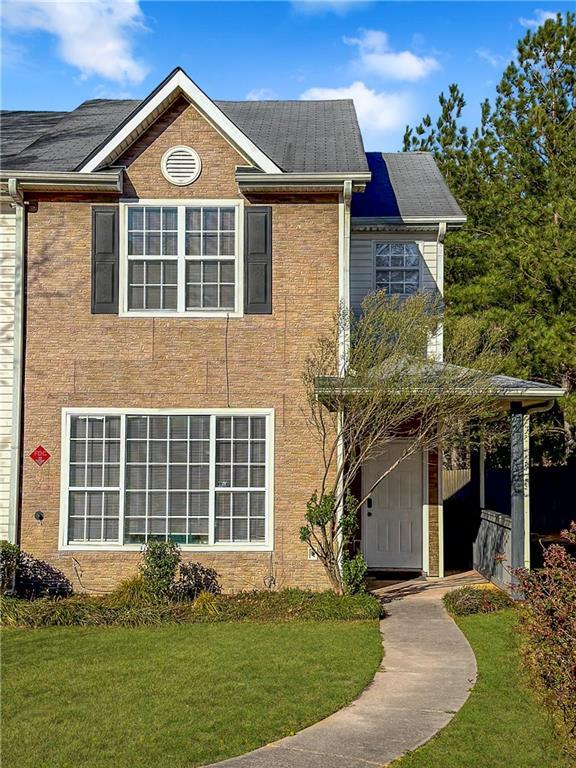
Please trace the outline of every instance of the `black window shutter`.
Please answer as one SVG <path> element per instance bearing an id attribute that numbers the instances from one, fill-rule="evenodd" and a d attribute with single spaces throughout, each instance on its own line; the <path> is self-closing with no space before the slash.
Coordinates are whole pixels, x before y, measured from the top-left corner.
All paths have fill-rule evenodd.
<path id="1" fill-rule="evenodd" d="M 245 267 L 244 271 L 245 287 L 245 303 L 244 310 L 246 314 L 272 314 L 272 209 L 268 206 L 252 206 L 245 209 Z"/>
<path id="2" fill-rule="evenodd" d="M 118 314 L 119 274 L 119 237 L 118 230 L 119 210 L 118 206 L 92 207 L 92 314 Z"/>

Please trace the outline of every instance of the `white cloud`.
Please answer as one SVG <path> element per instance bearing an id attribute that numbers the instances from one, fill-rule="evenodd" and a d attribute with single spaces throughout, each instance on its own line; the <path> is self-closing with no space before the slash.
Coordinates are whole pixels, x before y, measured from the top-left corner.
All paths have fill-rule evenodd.
<path id="1" fill-rule="evenodd" d="M 144 29 L 143 16 L 138 0 L 90 0 L 72 2 L 63 0 L 12 0 L 3 3 L 2 14 L 5 26 L 10 29 L 26 32 L 41 30 L 55 36 L 58 42 L 58 53 L 63 60 L 80 71 L 83 78 L 95 75 L 117 82 L 140 83 L 147 74 L 147 68 L 133 56 L 132 33 Z"/>
<path id="2" fill-rule="evenodd" d="M 388 34 L 384 31 L 363 29 L 360 37 L 351 38 L 345 37 L 344 41 L 347 45 L 356 46 L 358 50 L 358 58 L 355 63 L 364 72 L 395 80 L 415 81 L 423 78 L 434 71 L 440 69 L 440 63 L 432 56 L 420 56 L 408 50 L 400 51 L 393 51 L 390 46 Z"/>
<path id="3" fill-rule="evenodd" d="M 305 100 L 353 99 L 362 130 L 373 134 L 395 130 L 404 127 L 411 117 L 411 98 L 409 94 L 397 93 L 378 92 L 368 87 L 361 81 L 356 81 L 349 86 L 332 88 L 313 87 L 305 91 L 299 98 Z"/>
<path id="4" fill-rule="evenodd" d="M 483 60 L 487 61 L 491 66 L 496 68 L 504 65 L 507 61 L 505 57 L 499 54 L 493 52 L 489 49 L 485 48 L 478 48 L 475 52 L 478 57 Z"/>
<path id="5" fill-rule="evenodd" d="M 556 12 L 548 11 L 541 9 L 536 9 L 533 18 L 528 18 L 520 17 L 518 20 L 521 26 L 530 29 L 535 29 L 543 24 L 550 19 L 554 20 L 556 17 Z"/>
<path id="6" fill-rule="evenodd" d="M 277 100 L 278 96 L 276 92 L 271 89 L 267 88 L 256 88 L 249 91 L 245 98 L 250 101 L 273 100 Z"/>

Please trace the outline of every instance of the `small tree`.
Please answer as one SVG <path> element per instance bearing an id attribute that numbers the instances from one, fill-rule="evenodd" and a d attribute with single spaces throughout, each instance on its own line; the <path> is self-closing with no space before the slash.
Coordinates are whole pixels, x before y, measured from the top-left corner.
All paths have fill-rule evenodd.
<path id="1" fill-rule="evenodd" d="M 346 591 L 344 574 L 357 573 L 361 565 L 342 568 L 356 528 L 359 509 L 381 481 L 405 459 L 423 448 L 432 448 L 462 439 L 468 422 L 495 416 L 497 409 L 497 397 L 490 375 L 495 357 L 495 337 L 479 339 L 470 333 L 451 341 L 455 354 L 449 354 L 447 364 L 437 363 L 426 357 L 427 343 L 438 332 L 442 313 L 440 301 L 422 293 L 403 300 L 378 292 L 365 298 L 359 317 L 344 310 L 339 312 L 331 329 L 317 339 L 306 361 L 303 379 L 307 394 L 306 418 L 321 447 L 323 470 L 319 485 L 309 502 L 300 535 L 323 564 L 332 587 L 338 594 Z M 385 469 L 362 499 L 355 499 L 351 492 L 352 484 L 362 464 L 368 459 L 381 453 L 385 446 L 400 437 L 407 438 L 401 457 Z M 472 360 L 476 363 L 473 369 L 461 365 Z"/>

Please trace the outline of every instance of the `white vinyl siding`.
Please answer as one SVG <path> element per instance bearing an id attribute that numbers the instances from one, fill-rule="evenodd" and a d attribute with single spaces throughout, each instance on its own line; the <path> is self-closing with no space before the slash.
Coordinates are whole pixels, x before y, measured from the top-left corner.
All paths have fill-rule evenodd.
<path id="1" fill-rule="evenodd" d="M 14 209 L 7 204 L 2 203 L 0 214 L 0 379 L 1 383 L 0 408 L 0 540 L 9 538 L 11 464 L 13 432 L 13 399 L 14 377 L 14 337 L 16 274 L 15 250 L 16 236 L 16 217 Z"/>
<path id="2" fill-rule="evenodd" d="M 442 269 L 438 270 L 440 256 L 436 235 L 431 233 L 414 233 L 406 234 L 393 232 L 371 233 L 352 232 L 350 251 L 350 304 L 353 311 L 359 314 L 363 298 L 376 290 L 376 277 L 375 248 L 377 243 L 412 242 L 417 244 L 421 254 L 420 277 L 419 290 L 436 294 L 443 295 L 443 284 Z M 442 335 L 441 330 L 436 337 L 430 340 L 428 352 L 429 356 L 438 360 L 442 360 Z"/>
<path id="3" fill-rule="evenodd" d="M 269 549 L 272 531 L 273 453 L 273 412 L 266 409 L 219 409 L 204 411 L 138 411 L 69 409 L 63 413 L 63 449 L 61 547 L 75 549 L 137 549 L 149 539 L 172 540 L 189 549 Z"/>

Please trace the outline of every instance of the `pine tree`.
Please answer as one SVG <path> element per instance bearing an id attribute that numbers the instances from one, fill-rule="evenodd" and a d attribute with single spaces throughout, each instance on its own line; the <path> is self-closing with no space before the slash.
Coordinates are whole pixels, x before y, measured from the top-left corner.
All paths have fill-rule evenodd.
<path id="1" fill-rule="evenodd" d="M 447 332 L 464 316 L 473 316 L 480 327 L 501 326 L 511 347 L 507 373 L 562 384 L 571 394 L 563 400 L 564 455 L 574 451 L 574 436 L 569 424 L 576 424 L 576 204 L 576 30 L 574 13 L 547 22 L 518 42 L 516 59 L 505 69 L 493 104 L 483 103 L 481 125 L 470 133 L 460 120 L 465 99 L 456 85 L 451 85 L 448 96 L 440 95 L 441 114 L 434 124 L 428 114 L 415 129 L 406 128 L 404 150 L 431 150 L 470 221 L 462 231 L 449 236 L 446 274 Z"/>

